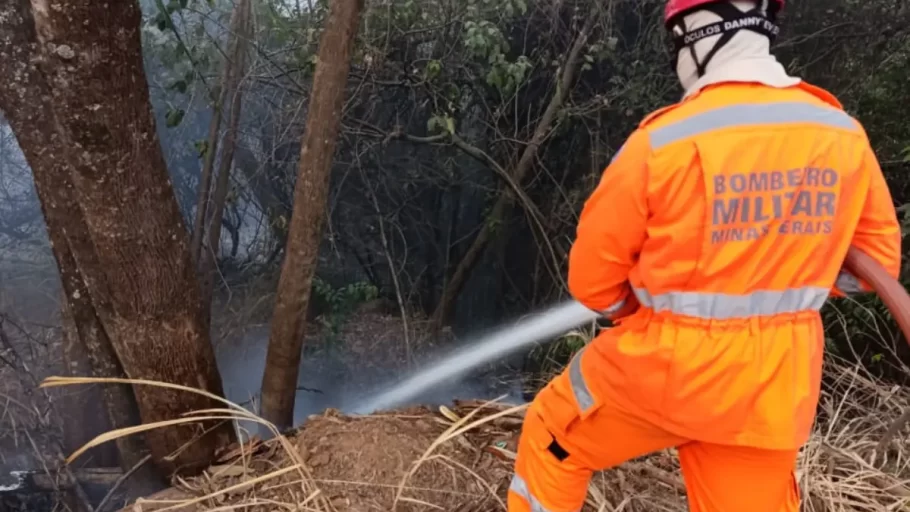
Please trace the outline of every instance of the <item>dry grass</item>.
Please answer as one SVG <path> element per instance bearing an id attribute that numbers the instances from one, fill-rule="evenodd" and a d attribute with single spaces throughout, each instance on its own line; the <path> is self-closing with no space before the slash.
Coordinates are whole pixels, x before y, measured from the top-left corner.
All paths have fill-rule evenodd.
<path id="1" fill-rule="evenodd" d="M 910 469 L 907 464 L 910 448 L 906 440 L 898 434 L 878 448 L 888 429 L 910 406 L 910 392 L 895 386 L 885 386 L 871 378 L 861 367 L 832 359 L 826 367 L 827 384 L 824 389 L 819 408 L 819 415 L 813 435 L 803 450 L 798 474 L 806 503 L 806 511 L 866 511 L 907 510 L 910 503 Z"/>
<path id="2" fill-rule="evenodd" d="M 239 405 L 205 391 L 167 383 L 129 379 L 70 378 L 50 377 L 42 381 L 41 388 L 91 383 L 145 385 L 174 389 L 202 395 L 224 404 L 226 408 L 218 408 L 196 411 L 184 417 L 115 430 L 96 437 L 67 458 L 67 464 L 92 447 L 122 437 L 176 424 L 221 419 L 240 421 L 252 421 L 268 428 L 273 434 L 278 444 L 288 455 L 288 464 L 280 468 L 276 468 L 263 474 L 256 475 L 236 484 L 214 490 L 198 496 L 176 500 L 157 500 L 158 510 L 163 511 L 191 509 L 199 504 L 224 502 L 225 497 L 250 489 L 274 479 L 292 473 L 297 477 L 298 486 L 294 489 L 295 503 L 293 510 L 332 510 L 324 507 L 325 500 L 318 489 L 312 485 L 312 478 L 297 451 L 286 437 L 281 436 L 274 425 L 254 415 Z M 249 461 L 249 455 L 241 445 L 238 460 Z M 230 510 L 235 507 L 223 508 L 215 507 L 219 510 Z M 193 487 L 190 483 L 179 482 L 189 487 Z"/>
<path id="3" fill-rule="evenodd" d="M 460 402 L 452 409 L 433 410 L 418 408 L 366 416 L 346 416 L 331 410 L 312 418 L 297 432 L 265 441 L 255 439 L 224 454 L 216 464 L 196 479 L 175 481 L 175 487 L 164 494 L 139 500 L 130 510 L 197 510 L 220 511 L 236 510 L 363 511 L 396 511 L 438 510 L 472 512 L 503 510 L 517 435 L 525 406 L 510 406 L 486 402 Z M 857 366 L 831 359 L 826 368 L 826 386 L 820 405 L 816 429 L 800 456 L 798 476 L 807 512 L 910 510 L 910 451 L 906 440 L 898 434 L 878 448 L 883 435 L 910 405 L 910 391 L 881 385 Z M 650 455 L 594 476 L 586 511 L 686 511 L 684 489 L 672 450 Z M 235 404 L 219 399 L 226 408 L 202 411 L 171 422 L 195 421 L 211 417 L 243 419 L 274 427 Z M 90 443 L 87 447 L 142 430 L 164 426 L 164 422 L 105 434 Z M 42 386 L 82 384 L 98 380 L 50 378 Z M 153 382 L 132 382 L 137 385 L 172 386 Z"/>

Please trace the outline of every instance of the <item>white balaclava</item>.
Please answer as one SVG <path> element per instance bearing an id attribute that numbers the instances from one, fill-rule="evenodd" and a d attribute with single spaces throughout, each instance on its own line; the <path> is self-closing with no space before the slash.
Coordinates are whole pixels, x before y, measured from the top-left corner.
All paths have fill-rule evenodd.
<path id="1" fill-rule="evenodd" d="M 677 75 L 685 91 L 685 96 L 689 96 L 707 85 L 723 82 L 755 82 L 780 88 L 793 86 L 800 82 L 799 78 L 789 76 L 784 68 L 770 52 L 771 41 L 768 36 L 751 30 L 740 29 L 733 34 L 729 41 L 722 45 L 708 61 L 703 75 L 699 77 L 698 68 L 689 45 L 679 50 L 676 66 Z M 725 20 L 711 9 L 707 8 L 692 12 L 682 17 L 682 24 L 686 33 L 696 33 L 701 29 Z M 718 34 L 699 39 L 691 45 L 699 62 L 703 62 L 724 34 Z M 753 12 L 759 6 L 758 1 L 763 1 L 766 5 L 768 0 L 732 0 L 728 2 L 742 13 Z"/>

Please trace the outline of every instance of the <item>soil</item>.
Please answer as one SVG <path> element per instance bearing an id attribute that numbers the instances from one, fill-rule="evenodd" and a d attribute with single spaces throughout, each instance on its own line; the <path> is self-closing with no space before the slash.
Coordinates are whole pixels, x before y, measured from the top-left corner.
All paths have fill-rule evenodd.
<path id="1" fill-rule="evenodd" d="M 161 502 L 163 495 L 143 499 L 123 511 L 149 511 L 177 505 L 181 499 L 186 505 L 169 510 L 200 511 L 229 506 L 246 510 L 312 510 L 344 512 L 412 512 L 438 510 L 450 512 L 484 512 L 503 511 L 513 468 L 513 460 L 523 409 L 504 414 L 510 406 L 462 402 L 452 409 L 462 420 L 454 422 L 439 410 L 419 407 L 368 416 L 345 416 L 333 410 L 310 418 L 301 429 L 285 437 L 293 452 L 283 449 L 280 438 L 236 448 L 202 476 L 190 482 L 182 482 L 166 492 L 167 503 Z M 587 511 L 597 511 L 603 497 L 611 504 L 606 511 L 623 501 L 622 495 L 633 497 L 625 510 L 686 510 L 672 456 L 662 453 L 640 462 L 633 462 L 607 476 L 598 474 Z M 446 435 L 474 421 L 483 422 L 461 435 Z M 305 471 L 291 470 L 295 461 L 303 462 Z M 667 504 L 659 508 L 640 508 L 646 500 L 652 505 Z M 282 469 L 288 473 L 257 481 Z M 306 503 L 310 508 L 294 508 Z M 319 497 L 312 496 L 317 488 Z"/>
<path id="2" fill-rule="evenodd" d="M 397 494 L 401 492 L 402 510 L 425 510 L 434 506 L 442 510 L 493 510 L 508 482 L 510 469 L 493 455 L 481 450 L 491 442 L 483 436 L 458 437 L 433 452 L 404 483 L 403 479 L 415 466 L 429 446 L 441 436 L 448 424 L 426 410 L 419 409 L 390 415 L 354 418 L 331 414 L 310 423 L 297 437 L 297 445 L 303 459 L 310 467 L 319 486 L 341 510 L 361 512 L 390 510 Z M 472 475 L 465 468 L 472 468 L 477 476 Z"/>
<path id="3" fill-rule="evenodd" d="M 173 488 L 131 504 L 122 511 L 223 511 L 414 512 L 418 511 L 485 512 L 503 511 L 524 407 L 468 401 L 456 402 L 452 409 L 416 407 L 366 416 L 346 416 L 333 409 L 308 418 L 300 429 L 263 441 L 256 438 L 220 453 L 215 464 L 198 477 L 172 482 Z M 832 383 L 822 392 L 818 425 L 801 453 L 797 476 L 808 512 L 873 512 L 905 509 L 908 495 L 907 442 L 903 435 L 894 436 L 883 449 L 876 448 L 884 430 L 910 407 L 910 391 L 894 386 L 888 388 L 859 373 L 856 366 L 830 361 L 825 370 Z M 674 452 L 670 449 L 593 476 L 585 511 L 684 512 L 688 507 Z"/>

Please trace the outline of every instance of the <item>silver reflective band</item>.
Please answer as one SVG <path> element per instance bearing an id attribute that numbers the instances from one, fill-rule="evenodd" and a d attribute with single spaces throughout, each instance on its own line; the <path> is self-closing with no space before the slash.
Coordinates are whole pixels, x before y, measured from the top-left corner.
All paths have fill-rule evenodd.
<path id="1" fill-rule="evenodd" d="M 610 164 L 614 163 L 617 160 L 628 143 L 628 142 L 629 141 L 625 142 L 613 156 L 611 159 Z"/>
<path id="2" fill-rule="evenodd" d="M 804 287 L 778 291 L 758 291 L 743 295 L 700 292 L 670 292 L 652 296 L 646 289 L 634 288 L 634 292 L 642 305 L 658 311 L 669 311 L 675 314 L 712 320 L 719 320 L 765 316 L 821 309 L 830 294 L 830 289 L 821 287 Z"/>
<path id="3" fill-rule="evenodd" d="M 585 381 L 581 367 L 581 358 L 587 346 L 578 351 L 571 361 L 569 367 L 569 376 L 572 389 L 578 408 L 582 414 L 586 412 L 595 405 L 594 399 Z"/>
<path id="4" fill-rule="evenodd" d="M 752 125 L 796 123 L 813 123 L 848 130 L 859 130 L 859 124 L 846 113 L 832 107 L 825 107 L 802 102 L 775 102 L 773 103 L 734 105 L 723 107 L 697 114 L 687 118 L 650 131 L 650 141 L 652 149 L 656 150 L 669 144 L 711 131 L 726 128 L 746 127 Z"/>
<path id="5" fill-rule="evenodd" d="M 864 290 L 859 280 L 854 276 L 845 270 L 841 270 L 836 280 L 835 286 L 841 291 L 846 294 L 856 294 L 864 292 Z"/>
<path id="6" fill-rule="evenodd" d="M 526 483 L 519 475 L 515 474 L 512 480 L 509 488 L 511 491 L 525 499 L 529 504 L 532 512 L 552 512 L 543 506 L 535 497 L 531 495 Z"/>
<path id="7" fill-rule="evenodd" d="M 619 311 L 626 303 L 626 299 L 624 298 L 605 309 L 600 313 L 604 316 L 608 317 L 613 314 Z"/>

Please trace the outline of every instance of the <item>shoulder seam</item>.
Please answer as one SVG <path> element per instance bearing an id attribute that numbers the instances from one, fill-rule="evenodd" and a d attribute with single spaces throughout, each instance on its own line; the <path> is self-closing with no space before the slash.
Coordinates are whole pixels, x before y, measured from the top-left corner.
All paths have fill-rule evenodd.
<path id="1" fill-rule="evenodd" d="M 653 122 L 660 118 L 665 114 L 677 108 L 681 103 L 675 103 L 670 105 L 660 108 L 652 112 L 643 118 L 638 127 L 641 128 L 645 128 Z"/>

